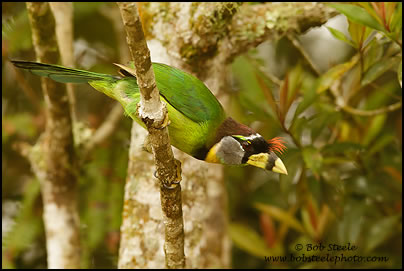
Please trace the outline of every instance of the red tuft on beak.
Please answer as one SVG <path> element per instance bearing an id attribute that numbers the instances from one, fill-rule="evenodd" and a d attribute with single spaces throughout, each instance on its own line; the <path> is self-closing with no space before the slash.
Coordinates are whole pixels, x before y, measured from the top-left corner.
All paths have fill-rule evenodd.
<path id="1" fill-rule="evenodd" d="M 283 139 L 284 138 L 279 137 L 275 137 L 275 138 L 268 140 L 269 146 L 270 144 L 269 148 L 270 150 L 279 153 L 277 154 L 281 154 L 286 150 L 286 146 L 283 144 L 285 143 Z"/>

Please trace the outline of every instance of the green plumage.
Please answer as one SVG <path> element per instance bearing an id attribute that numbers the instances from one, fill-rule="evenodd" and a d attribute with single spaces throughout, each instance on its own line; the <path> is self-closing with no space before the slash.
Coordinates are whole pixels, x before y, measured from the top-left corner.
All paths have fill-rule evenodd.
<path id="1" fill-rule="evenodd" d="M 195 156 L 203 149 L 209 150 L 213 143 L 216 134 L 216 130 L 226 117 L 222 107 L 215 97 L 203 83 L 195 77 L 178 69 L 169 66 L 164 64 L 153 63 L 153 67 L 157 86 L 160 92 L 161 100 L 166 101 L 170 123 L 168 128 L 172 145 L 189 154 Z M 15 66 L 31 71 L 35 75 L 48 77 L 58 82 L 65 83 L 88 83 L 97 90 L 120 102 L 124 108 L 125 113 L 144 127 L 144 124 L 137 118 L 136 113 L 137 104 L 140 100 L 139 88 L 135 77 L 129 76 L 116 76 L 63 67 L 63 66 L 21 61 L 12 61 Z"/>

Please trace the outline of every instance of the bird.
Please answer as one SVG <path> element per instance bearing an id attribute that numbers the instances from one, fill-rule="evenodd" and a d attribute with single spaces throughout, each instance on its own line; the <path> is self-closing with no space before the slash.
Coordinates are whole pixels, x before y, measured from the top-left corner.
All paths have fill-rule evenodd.
<path id="1" fill-rule="evenodd" d="M 190 74 L 174 67 L 160 63 L 152 63 L 157 87 L 160 93 L 160 100 L 165 102 L 167 107 L 169 120 L 168 129 L 171 145 L 197 159 L 212 163 L 237 166 L 249 165 L 280 174 L 288 174 L 285 165 L 278 156 L 286 150 L 282 137 L 276 137 L 266 141 L 261 135 L 246 125 L 238 122 L 226 114 L 221 104 L 201 80 Z M 32 74 L 49 78 L 60 83 L 87 83 L 95 89 L 118 101 L 124 107 L 124 113 L 145 128 L 145 124 L 136 115 L 137 105 L 140 100 L 140 93 L 136 77 L 130 68 L 116 63 L 119 68 L 117 76 L 70 68 L 58 65 L 35 62 L 11 60 L 15 67 L 30 71 Z M 129 65 L 133 66 L 133 61 Z"/>

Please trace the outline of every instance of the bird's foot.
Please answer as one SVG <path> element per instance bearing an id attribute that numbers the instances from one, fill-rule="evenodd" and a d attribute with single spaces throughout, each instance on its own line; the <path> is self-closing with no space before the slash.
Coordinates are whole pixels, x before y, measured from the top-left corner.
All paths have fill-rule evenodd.
<path id="1" fill-rule="evenodd" d="M 180 183 L 182 179 L 181 174 L 182 172 L 181 167 L 181 163 L 179 160 L 175 159 L 176 169 L 176 173 L 175 180 L 171 181 L 172 182 L 168 184 L 164 182 L 160 181 L 162 187 L 163 187 L 170 190 L 177 188 L 177 187 Z M 156 169 L 153 174 L 155 178 L 159 179 L 158 173 Z"/>
<path id="2" fill-rule="evenodd" d="M 169 119 L 168 112 L 167 114 L 166 112 L 165 117 L 162 123 L 161 122 L 161 127 L 155 129 L 161 130 L 165 128 L 170 125 L 171 121 Z"/>

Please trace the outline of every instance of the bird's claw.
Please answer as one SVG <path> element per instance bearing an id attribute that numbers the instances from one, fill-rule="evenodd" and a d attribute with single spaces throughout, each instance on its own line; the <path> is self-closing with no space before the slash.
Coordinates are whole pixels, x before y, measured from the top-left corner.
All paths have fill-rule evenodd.
<path id="1" fill-rule="evenodd" d="M 176 188 L 180 183 L 182 179 L 181 174 L 182 170 L 181 169 L 181 163 L 179 160 L 175 159 L 176 167 L 177 172 L 176 173 L 175 181 L 172 181 L 169 185 L 164 182 L 161 182 L 161 186 L 167 189 L 171 190 Z M 155 170 L 153 174 L 155 178 L 159 179 L 158 176 L 158 172 L 156 171 Z"/>
<path id="2" fill-rule="evenodd" d="M 180 182 L 173 182 L 168 186 L 167 184 L 163 183 L 162 184 L 162 185 L 165 189 L 172 190 L 176 188 L 177 188 L 177 187 Z"/>
<path id="3" fill-rule="evenodd" d="M 169 119 L 168 112 L 167 114 L 166 112 L 165 117 L 161 125 L 161 127 L 155 129 L 162 130 L 168 126 L 170 125 L 171 121 Z"/>

